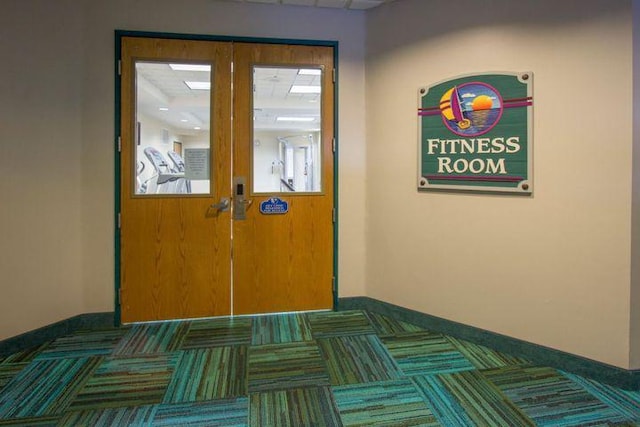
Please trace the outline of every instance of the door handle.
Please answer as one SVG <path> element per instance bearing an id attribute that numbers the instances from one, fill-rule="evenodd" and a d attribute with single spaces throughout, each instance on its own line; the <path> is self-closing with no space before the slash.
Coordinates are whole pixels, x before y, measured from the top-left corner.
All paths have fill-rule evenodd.
<path id="1" fill-rule="evenodd" d="M 230 206 L 230 199 L 228 198 L 224 198 L 224 197 L 220 199 L 220 202 L 212 204 L 210 208 L 215 210 L 217 214 L 218 213 L 221 212 L 228 211 Z"/>

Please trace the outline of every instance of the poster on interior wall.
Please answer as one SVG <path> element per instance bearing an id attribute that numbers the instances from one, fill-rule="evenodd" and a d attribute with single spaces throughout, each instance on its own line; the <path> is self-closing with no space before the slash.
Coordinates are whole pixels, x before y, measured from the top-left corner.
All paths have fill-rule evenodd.
<path id="1" fill-rule="evenodd" d="M 210 149 L 206 148 L 191 148 L 184 150 L 185 178 L 191 180 L 206 180 L 210 179 Z"/>
<path id="2" fill-rule="evenodd" d="M 418 115 L 419 119 L 419 163 L 418 190 L 453 190 L 531 194 L 533 190 L 532 163 L 533 140 L 532 135 L 532 72 L 514 73 L 497 72 L 460 76 L 419 89 Z"/>

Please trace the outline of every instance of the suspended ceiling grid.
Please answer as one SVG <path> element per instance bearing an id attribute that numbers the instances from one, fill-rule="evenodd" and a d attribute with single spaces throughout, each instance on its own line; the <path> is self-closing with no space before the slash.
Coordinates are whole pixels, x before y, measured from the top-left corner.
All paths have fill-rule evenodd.
<path id="1" fill-rule="evenodd" d="M 395 0 L 218 0 L 221 1 L 232 1 L 248 3 L 255 3 L 279 5 L 287 5 L 302 6 L 336 8 L 358 10 L 364 10 L 373 8 L 385 3 L 391 2 Z"/>

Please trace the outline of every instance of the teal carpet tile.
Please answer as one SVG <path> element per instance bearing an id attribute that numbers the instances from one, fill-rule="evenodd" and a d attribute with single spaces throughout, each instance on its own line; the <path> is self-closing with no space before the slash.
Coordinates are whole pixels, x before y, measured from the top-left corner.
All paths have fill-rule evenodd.
<path id="1" fill-rule="evenodd" d="M 132 427 L 151 426 L 156 413 L 158 409 L 158 405 L 144 405 L 139 406 L 112 408 L 94 410 L 76 411 L 69 412 L 62 417 L 58 425 L 59 427 L 96 426 L 130 426 Z"/>
<path id="2" fill-rule="evenodd" d="M 463 427 L 476 425 L 466 413 L 460 404 L 454 397 L 438 379 L 437 376 L 422 376 L 412 377 L 411 380 L 415 385 L 424 398 L 431 411 L 436 417 L 441 425 L 451 427 Z"/>
<path id="3" fill-rule="evenodd" d="M 11 380 L 2 390 L 0 397 L 0 419 L 5 418 L 34 417 L 59 414 L 66 410 L 77 391 L 94 371 L 103 359 L 99 358 L 80 358 L 78 359 L 44 360 L 32 362 Z"/>
<path id="4" fill-rule="evenodd" d="M 403 373 L 408 376 L 450 373 L 476 369 L 469 360 L 443 335 L 426 332 L 406 334 L 381 338 L 384 344 L 397 362 Z"/>
<path id="5" fill-rule="evenodd" d="M 375 383 L 333 387 L 332 389 L 342 422 L 346 426 L 439 426 L 437 419 L 425 404 L 422 396 L 415 385 L 408 378 L 390 381 Z"/>
<path id="6" fill-rule="evenodd" d="M 524 367 L 516 366 L 484 371 L 484 376 L 503 391 L 506 396 L 527 414 L 540 426 L 556 426 L 561 427 L 572 426 L 597 425 L 606 422 L 620 423 L 630 421 L 569 379 L 554 369 L 543 367 Z"/>
<path id="7" fill-rule="evenodd" d="M 254 319 L 253 326 L 252 340 L 251 345 L 257 345 L 275 344 L 306 341 L 311 341 L 312 337 L 311 330 L 305 314 L 296 313 L 294 314 L 284 314 L 265 316 L 260 316 Z"/>
<path id="8" fill-rule="evenodd" d="M 1 359 L 0 360 L 0 395 L 1 397 L 2 390 L 12 379 L 32 362 L 40 353 L 44 349 L 50 344 L 47 343 L 40 346 L 27 350 L 15 353 Z"/>
<path id="9" fill-rule="evenodd" d="M 127 332 L 127 329 L 110 329 L 112 330 L 94 331 L 82 331 L 56 340 L 43 349 L 36 357 L 37 360 L 44 359 L 76 358 L 93 356 L 108 355 L 112 353 L 117 345 Z"/>
<path id="10" fill-rule="evenodd" d="M 369 312 L 365 313 L 376 333 L 381 337 L 400 334 L 419 332 L 424 330 L 417 326 L 388 317 L 377 313 Z"/>
<path id="11" fill-rule="evenodd" d="M 318 343 L 327 366 L 331 385 L 343 385 L 382 381 L 394 379 L 400 377 L 400 370 L 376 335 L 355 335 L 333 338 L 319 339 Z"/>
<path id="12" fill-rule="evenodd" d="M 3 387 L 7 384 L 21 371 L 29 364 L 27 363 L 9 363 L 7 364 L 0 364 L 0 394 L 2 391 Z"/>
<path id="13" fill-rule="evenodd" d="M 42 417 L 32 417 L 24 418 L 4 419 L 0 419 L 0 426 L 4 427 L 8 426 L 23 427 L 58 427 L 62 424 L 59 424 L 60 418 L 59 416 L 46 416 Z"/>
<path id="14" fill-rule="evenodd" d="M 465 371 L 451 374 L 443 374 L 436 377 L 441 381 L 448 392 L 459 404 L 467 415 L 472 421 L 474 425 L 498 427 L 529 426 L 535 426 L 534 421 L 529 417 L 495 385 L 489 381 L 478 371 Z"/>
<path id="15" fill-rule="evenodd" d="M 132 326 L 120 341 L 114 350 L 112 355 L 121 356 L 140 354 L 149 354 L 169 352 L 179 349 L 181 345 L 185 335 L 189 328 L 189 322 L 164 322 L 160 323 L 138 324 Z"/>
<path id="16" fill-rule="evenodd" d="M 253 319 L 249 317 L 242 317 L 236 318 L 227 317 L 221 318 L 192 321 L 186 333 L 183 338 L 180 348 L 184 350 L 220 346 L 243 345 L 247 345 L 251 344 L 252 336 L 252 323 Z"/>
<path id="17" fill-rule="evenodd" d="M 329 384 L 328 374 L 318 346 L 314 340 L 310 342 L 292 343 L 251 347 L 249 351 L 249 360 L 248 364 L 249 378 L 248 382 L 249 392 L 256 392 L 310 386 L 324 386 Z"/>
<path id="18" fill-rule="evenodd" d="M 225 427 L 248 426 L 248 399 L 244 397 L 242 398 L 230 399 L 201 402 L 177 404 L 165 405 L 159 405 L 152 424 L 153 427 Z"/>
<path id="19" fill-rule="evenodd" d="M 164 403 L 181 403 L 247 396 L 247 346 L 228 346 L 205 349 L 190 350 L 182 352 L 176 366 L 175 372 L 164 396 Z"/>
<path id="20" fill-rule="evenodd" d="M 30 349 L 15 353 L 0 359 L 0 365 L 10 364 L 17 363 L 26 363 L 30 362 L 36 358 L 40 353 L 50 345 L 50 342 L 34 347 Z"/>
<path id="21" fill-rule="evenodd" d="M 569 373 L 563 372 L 563 375 L 570 379 L 579 386 L 604 403 L 613 409 L 624 418 L 640 424 L 640 392 L 623 390 Z"/>
<path id="22" fill-rule="evenodd" d="M 581 427 L 640 427 L 640 392 L 627 391 L 554 369 L 533 364 L 529 361 L 479 345 L 433 332 L 377 313 L 356 310 L 343 312 L 319 312 L 235 317 L 141 324 L 74 333 L 26 351 L 0 358 L 0 426 L 105 426 L 264 426 L 268 427 L 367 426 L 522 427 L 526 426 Z"/>
<path id="23" fill-rule="evenodd" d="M 371 334 L 375 333 L 374 329 L 365 313 L 361 311 L 346 311 L 344 312 L 319 312 L 307 314 L 312 333 L 314 338 L 322 338 L 340 336 L 364 334 Z"/>
<path id="24" fill-rule="evenodd" d="M 513 365 L 523 365 L 530 364 L 530 362 L 522 358 L 513 356 L 496 351 L 483 346 L 450 337 L 446 337 L 460 352 L 468 360 L 478 369 L 486 369 L 495 368 Z"/>
<path id="25" fill-rule="evenodd" d="M 333 397 L 328 387 L 317 388 L 314 387 L 276 391 L 253 393 L 250 399 L 250 414 L 251 424 L 255 426 L 270 426 L 287 427 L 310 426 L 338 426 L 342 425 Z"/>
<path id="26" fill-rule="evenodd" d="M 172 376 L 179 355 L 175 353 L 153 355 L 142 355 L 138 357 L 129 357 L 106 359 L 78 393 L 68 409 L 74 411 L 145 405 L 161 403 Z"/>

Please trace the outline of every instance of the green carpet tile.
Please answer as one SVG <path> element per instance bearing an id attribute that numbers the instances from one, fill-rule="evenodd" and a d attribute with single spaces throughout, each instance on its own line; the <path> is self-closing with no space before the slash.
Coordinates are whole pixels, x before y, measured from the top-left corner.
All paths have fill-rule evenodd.
<path id="1" fill-rule="evenodd" d="M 465 371 L 437 376 L 452 397 L 459 402 L 463 410 L 476 425 L 508 427 L 517 426 L 535 426 L 534 422 L 512 401 L 505 397 L 495 385 L 485 379 L 479 371 Z"/>
<path id="2" fill-rule="evenodd" d="M 374 335 L 357 335 L 322 339 L 318 340 L 320 348 L 328 370 L 331 385 L 342 385 L 375 382 L 399 378 L 399 370 L 396 363 L 385 349 L 379 338 Z"/>
<path id="3" fill-rule="evenodd" d="M 173 351 L 179 348 L 189 328 L 189 324 L 185 322 L 164 322 L 156 323 L 142 324 L 130 329 L 126 335 L 120 341 L 113 351 L 113 355 L 130 355 L 143 354 L 164 353 Z"/>
<path id="4" fill-rule="evenodd" d="M 86 357 L 112 354 L 115 348 L 128 331 L 124 328 L 120 330 L 88 331 L 81 331 L 70 336 L 61 338 L 52 343 L 41 351 L 36 357 L 38 359 L 56 359 Z"/>
<path id="5" fill-rule="evenodd" d="M 592 394 L 557 371 L 547 367 L 516 366 L 485 371 L 481 375 L 495 385 L 513 402 L 517 405 L 539 425 L 544 426 L 587 425 L 595 423 L 613 422 L 618 423 L 625 421 L 624 415 L 599 400 Z"/>
<path id="6" fill-rule="evenodd" d="M 439 426 L 436 418 L 427 406 L 419 392 L 409 379 L 400 379 L 391 381 L 336 387 L 333 391 L 344 426 L 396 425 L 407 426 Z"/>
<path id="7" fill-rule="evenodd" d="M 347 312 L 326 312 L 310 313 L 307 315 L 311 329 L 314 338 L 332 337 L 349 335 L 370 334 L 375 332 L 369 319 L 364 312 L 358 311 L 349 311 Z"/>
<path id="8" fill-rule="evenodd" d="M 306 341 L 310 341 L 312 338 L 311 330 L 306 315 L 298 313 L 293 314 L 287 314 L 275 316 L 260 316 L 255 318 L 253 324 L 252 345 L 279 344 L 284 343 Z"/>
<path id="9" fill-rule="evenodd" d="M 164 396 L 164 403 L 177 403 L 201 401 L 246 396 L 247 392 L 247 346 L 228 346 L 205 349 L 189 350 L 182 352 L 175 370 L 184 374 L 173 376 Z"/>
<path id="10" fill-rule="evenodd" d="M 248 418 L 248 398 L 244 397 L 240 398 L 171 405 L 161 405 L 150 425 L 158 427 L 173 427 L 178 426 L 203 427 L 207 426 L 214 427 L 220 426 L 221 427 L 246 426 Z"/>
<path id="11" fill-rule="evenodd" d="M 249 392 L 255 392 L 305 386 L 328 385 L 328 376 L 326 366 L 316 342 L 311 340 L 310 342 L 292 343 L 251 347 L 249 351 L 248 369 L 249 373 L 248 384 Z"/>
<path id="12" fill-rule="evenodd" d="M 79 390 L 101 362 L 103 358 L 71 358 L 73 359 L 50 360 L 36 360 L 29 364 L 5 385 L 0 392 L 0 418 L 29 417 L 57 414 L 62 413 L 69 405 Z"/>
<path id="13" fill-rule="evenodd" d="M 0 358 L 0 426 L 425 426 L 465 427 L 524 426 L 640 426 L 640 392 L 628 391 L 543 366 L 475 344 L 433 332 L 374 312 L 315 312 L 137 324 L 119 328 L 80 331 L 32 349 Z"/>
<path id="14" fill-rule="evenodd" d="M 375 331 L 375 333 L 381 337 L 406 333 L 417 332 L 423 331 L 423 329 L 415 325 L 404 322 L 376 313 L 370 312 L 365 313 Z"/>
<path id="15" fill-rule="evenodd" d="M 181 349 L 185 350 L 190 349 L 205 348 L 209 347 L 251 344 L 252 336 L 252 319 L 248 317 L 241 317 L 239 318 L 226 318 L 199 320 L 191 322 L 191 324 L 183 338 Z"/>
<path id="16" fill-rule="evenodd" d="M 255 393 L 251 394 L 250 417 L 253 425 L 268 426 L 288 426 L 292 427 L 303 426 L 337 426 L 342 425 L 331 392 L 328 387 L 310 387 L 304 388 Z"/>
<path id="17" fill-rule="evenodd" d="M 483 346 L 456 339 L 451 337 L 447 337 L 447 340 L 453 344 L 458 351 L 478 369 L 486 369 L 514 365 L 529 364 L 530 362 L 522 358 L 513 356 L 498 352 Z"/>
<path id="18" fill-rule="evenodd" d="M 94 374 L 78 392 L 76 397 L 68 408 L 72 410 L 102 409 L 103 408 L 160 403 L 163 399 L 174 371 L 179 353 L 166 353 L 165 354 L 147 355 L 143 354 L 137 357 L 116 357 L 105 360 Z"/>
<path id="19" fill-rule="evenodd" d="M 448 373 L 474 369 L 472 363 L 444 336 L 427 332 L 405 334 L 397 336 L 385 337 L 383 341 L 389 352 L 397 361 L 403 373 L 408 376 Z"/>

